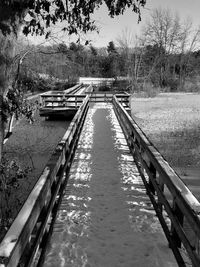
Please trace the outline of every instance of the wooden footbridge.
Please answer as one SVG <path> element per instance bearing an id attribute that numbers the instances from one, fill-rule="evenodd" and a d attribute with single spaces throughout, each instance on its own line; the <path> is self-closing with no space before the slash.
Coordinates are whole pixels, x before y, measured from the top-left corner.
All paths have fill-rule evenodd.
<path id="1" fill-rule="evenodd" d="M 51 109 L 47 116 L 59 108 L 67 112 L 66 107 L 77 108 L 76 112 L 67 131 L 57 146 L 43 172 L 24 205 L 0 245 L 0 266 L 105 266 L 109 267 L 124 266 L 200 266 L 199 242 L 200 238 L 200 204 L 174 171 L 165 160 L 131 117 L 127 104 L 129 94 L 114 95 L 105 93 L 97 94 L 90 90 L 89 94 L 79 95 L 47 94 L 42 96 L 45 108 Z M 168 245 L 164 245 L 163 241 L 166 237 Z M 166 236 L 160 234 L 162 230 Z"/>

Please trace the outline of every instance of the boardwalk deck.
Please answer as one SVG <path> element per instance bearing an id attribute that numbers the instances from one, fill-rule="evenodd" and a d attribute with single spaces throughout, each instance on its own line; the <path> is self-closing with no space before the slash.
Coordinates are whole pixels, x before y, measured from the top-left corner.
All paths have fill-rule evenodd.
<path id="1" fill-rule="evenodd" d="M 124 136 L 111 104 L 99 103 L 90 107 L 78 145 L 70 172 L 69 179 L 58 212 L 49 246 L 45 254 L 44 267 L 57 266 L 67 266 L 124 267 L 133 266 L 143 267 L 159 266 L 157 267 L 177 266 L 177 265 L 163 233 L 151 204 L 145 192 L 145 189 L 129 150 Z"/>

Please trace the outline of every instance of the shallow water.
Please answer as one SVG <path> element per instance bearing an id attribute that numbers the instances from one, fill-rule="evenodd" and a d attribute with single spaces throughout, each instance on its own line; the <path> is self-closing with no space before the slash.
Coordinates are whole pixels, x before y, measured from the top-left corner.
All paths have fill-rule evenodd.
<path id="1" fill-rule="evenodd" d="M 25 119 L 20 120 L 15 126 L 13 130 L 13 133 L 6 143 L 4 147 L 4 151 L 6 158 L 11 160 L 15 160 L 22 169 L 29 167 L 31 168 L 26 178 L 21 180 L 20 181 L 19 187 L 14 189 L 11 195 L 10 203 L 13 214 L 15 215 L 18 211 L 20 207 L 27 197 L 43 170 L 56 146 L 64 135 L 71 121 L 54 121 L 46 120 L 39 116 L 39 111 L 36 111 L 34 118 L 35 122 L 31 124 Z"/>

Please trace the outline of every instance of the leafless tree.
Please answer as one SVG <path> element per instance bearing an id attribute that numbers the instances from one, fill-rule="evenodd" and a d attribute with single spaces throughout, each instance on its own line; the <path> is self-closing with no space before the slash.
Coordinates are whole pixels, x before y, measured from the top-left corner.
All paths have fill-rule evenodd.
<path id="1" fill-rule="evenodd" d="M 130 30 L 126 28 L 126 29 L 122 31 L 122 33 L 117 39 L 118 46 L 120 47 L 121 51 L 122 54 L 125 60 L 125 70 L 127 74 L 127 77 L 129 81 L 129 87 L 133 93 L 133 91 L 138 91 L 139 89 L 139 85 L 138 81 L 140 76 L 140 70 L 142 66 L 142 59 L 144 52 L 145 43 L 145 39 L 144 38 L 140 38 L 136 35 L 134 36 L 133 34 Z"/>
<path id="2" fill-rule="evenodd" d="M 189 19 L 182 21 L 177 13 L 173 13 L 172 11 L 168 9 L 157 8 L 152 11 L 148 20 L 143 28 L 143 34 L 146 38 L 146 44 L 152 45 L 158 48 L 155 65 L 157 66 L 157 71 L 159 71 L 159 83 L 161 87 L 166 86 L 166 80 L 175 78 L 175 65 L 178 64 L 180 69 L 179 74 L 179 86 L 183 86 L 184 84 L 187 66 L 186 68 L 187 63 L 188 64 L 192 51 L 196 50 L 199 45 L 200 30 L 199 26 L 194 32 L 193 29 L 192 21 Z M 178 62 L 172 60 L 172 55 L 176 55 L 176 58 L 180 58 Z M 172 73 L 170 69 L 173 65 L 174 72 Z"/>
<path id="3" fill-rule="evenodd" d="M 182 25 L 178 50 L 179 58 L 179 64 L 180 68 L 179 75 L 179 86 L 182 87 L 184 86 L 186 77 L 187 67 L 190 61 L 192 53 L 200 48 L 200 26 L 199 26 L 195 29 L 193 29 L 192 19 L 187 19 Z"/>

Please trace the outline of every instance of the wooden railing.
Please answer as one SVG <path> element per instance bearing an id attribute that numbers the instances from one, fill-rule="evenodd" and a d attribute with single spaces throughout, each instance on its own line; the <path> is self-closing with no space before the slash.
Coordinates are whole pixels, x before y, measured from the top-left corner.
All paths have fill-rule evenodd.
<path id="1" fill-rule="evenodd" d="M 113 95 L 115 95 L 111 92 L 93 92 L 90 97 L 90 102 L 109 102 L 111 103 L 113 99 Z M 116 94 L 116 96 L 119 102 L 127 105 L 128 107 L 129 103 L 129 99 L 130 95 L 128 94 Z"/>
<path id="2" fill-rule="evenodd" d="M 87 94 L 92 94 L 94 90 L 93 86 L 92 85 L 88 85 L 90 86 L 87 86 L 84 93 Z"/>
<path id="3" fill-rule="evenodd" d="M 169 243 L 179 266 L 185 266 L 185 251 L 188 258 L 192 262 L 192 266 L 199 267 L 200 265 L 199 243 L 200 239 L 200 203 L 191 192 L 154 146 L 148 139 L 143 132 L 127 113 L 114 95 L 113 100 L 114 108 L 118 119 L 121 125 L 131 151 L 133 155 L 139 171 L 145 185 L 147 193 L 149 196 Z"/>
<path id="4" fill-rule="evenodd" d="M 86 86 L 79 85 L 74 88 L 76 89 L 71 88 L 64 91 L 50 91 L 40 95 L 40 102 L 42 106 L 43 107 L 54 108 L 72 106 L 79 107 L 85 97 L 86 94 L 90 94 L 89 95 L 93 92 L 93 88 L 91 85 L 86 87 Z M 80 94 L 78 94 L 78 91 L 83 87 L 85 87 L 84 93 Z"/>
<path id="5" fill-rule="evenodd" d="M 87 84 L 95 85 L 106 84 L 108 85 L 114 82 L 115 79 L 113 78 L 103 78 L 87 77 L 80 77 L 79 80 L 80 83 Z"/>
<path id="6" fill-rule="evenodd" d="M 111 104 L 113 97 L 113 93 L 111 92 L 93 92 L 93 87 L 89 85 L 86 89 L 84 94 L 65 94 L 64 92 L 58 91 L 47 93 L 41 95 L 41 103 L 43 107 L 55 108 L 58 107 L 65 107 L 69 105 L 73 104 L 76 106 L 80 105 L 80 104 L 85 96 L 86 95 L 90 95 L 90 102 L 110 102 Z M 123 103 L 124 108 L 129 106 L 129 99 L 130 95 L 128 94 L 116 94 L 116 96 L 119 102 Z"/>
<path id="7" fill-rule="evenodd" d="M 59 95 L 68 94 L 73 94 L 75 93 L 83 87 L 83 84 L 78 84 L 65 90 L 58 90 L 48 91 L 41 94 L 39 95 L 41 96 L 46 95 L 57 94 L 55 95 L 61 94 Z"/>
<path id="8" fill-rule="evenodd" d="M 63 91 L 67 94 L 74 94 L 81 89 L 84 85 L 81 83 L 82 84 L 78 84 L 72 87 L 65 90 Z"/>
<path id="9" fill-rule="evenodd" d="M 82 103 L 84 98 L 85 98 L 85 95 L 77 95 L 69 94 L 65 95 L 51 94 L 45 94 L 47 95 L 42 95 L 41 98 L 42 107 L 55 108 L 62 107 L 66 107 L 72 105 L 78 107 Z"/>
<path id="10" fill-rule="evenodd" d="M 25 203 L 4 238 L 0 245 L 0 267 L 11 266 L 13 267 L 18 266 L 19 263 L 27 267 L 32 264 L 38 251 L 42 250 L 45 240 L 48 235 L 49 227 L 54 217 L 55 212 L 65 184 L 67 181 L 67 174 L 71 165 L 73 157 L 78 140 L 89 106 L 89 96 L 86 96 L 83 103 L 77 112 L 62 140 L 60 141 L 37 182 Z"/>

